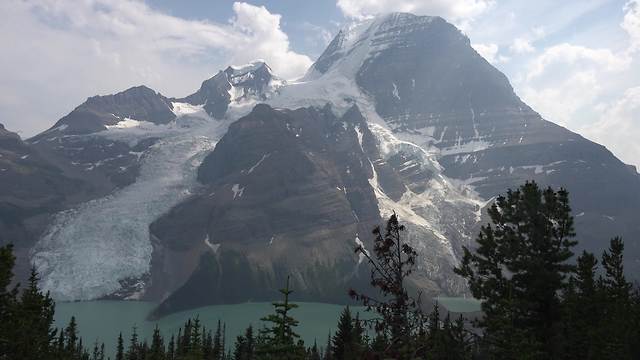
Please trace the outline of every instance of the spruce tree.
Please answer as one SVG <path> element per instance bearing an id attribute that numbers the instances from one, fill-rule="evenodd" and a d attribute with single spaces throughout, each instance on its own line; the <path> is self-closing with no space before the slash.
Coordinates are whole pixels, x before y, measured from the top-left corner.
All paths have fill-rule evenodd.
<path id="1" fill-rule="evenodd" d="M 371 267 L 371 285 L 382 293 L 382 300 L 350 290 L 350 296 L 359 301 L 369 310 L 374 310 L 381 316 L 376 322 L 376 331 L 387 337 L 390 343 L 388 355 L 399 357 L 406 356 L 412 353 L 412 336 L 418 325 L 416 320 L 420 318 L 421 312 L 416 299 L 410 297 L 406 288 L 406 280 L 413 271 L 417 255 L 416 251 L 402 238 L 401 234 L 405 229 L 404 225 L 399 224 L 397 216 L 394 212 L 388 220 L 384 232 L 378 226 L 372 231 L 375 237 L 374 244 L 375 259 L 361 246 L 356 247 L 356 252 L 364 255 Z"/>
<path id="2" fill-rule="evenodd" d="M 77 358 L 77 355 L 81 353 L 81 347 L 79 343 L 77 327 L 76 321 L 74 316 L 72 316 L 68 325 L 65 329 L 65 336 L 66 340 L 65 347 L 65 353 L 70 355 L 73 359 Z"/>
<path id="3" fill-rule="evenodd" d="M 151 346 L 149 350 L 148 359 L 151 360 L 165 360 L 165 354 L 164 341 L 161 335 L 157 323 L 153 332 Z"/>
<path id="4" fill-rule="evenodd" d="M 603 304 L 604 313 L 598 336 L 604 341 L 600 341 L 604 346 L 597 351 L 598 355 L 619 359 L 631 359 L 633 346 L 640 338 L 640 331 L 636 328 L 632 318 L 634 311 L 633 307 L 632 284 L 627 281 L 624 272 L 624 261 L 623 256 L 624 244 L 621 238 L 617 237 L 610 240 L 610 248 L 602 253 L 602 264 L 605 274 L 604 278 L 599 279 L 599 286 L 606 300 Z"/>
<path id="5" fill-rule="evenodd" d="M 298 321 L 290 316 L 290 311 L 298 307 L 298 305 L 289 302 L 289 296 L 293 292 L 289 287 L 289 278 L 288 276 L 285 288 L 279 290 L 284 298 L 282 302 L 274 302 L 275 313 L 261 319 L 263 321 L 271 324 L 271 326 L 263 329 L 262 334 L 263 340 L 260 347 L 256 351 L 260 359 L 286 359 L 291 360 L 304 358 L 305 354 L 305 348 L 295 341 L 300 337 L 293 329 L 298 325 Z"/>
<path id="6" fill-rule="evenodd" d="M 139 357 L 140 350 L 140 346 L 138 338 L 137 329 L 135 325 L 132 327 L 132 331 L 129 343 L 129 346 L 126 355 L 126 360 L 144 360 Z"/>
<path id="7" fill-rule="evenodd" d="M 168 360 L 174 360 L 176 359 L 175 346 L 175 339 L 173 334 L 170 339 L 167 347 L 166 358 Z"/>
<path id="8" fill-rule="evenodd" d="M 307 359 L 310 360 L 322 360 L 322 358 L 316 342 L 315 340 L 314 343 L 312 347 L 308 349 L 307 354 Z"/>
<path id="9" fill-rule="evenodd" d="M 38 288 L 38 275 L 34 267 L 32 268 L 27 288 L 23 289 L 18 303 L 14 304 L 13 316 L 15 320 L 13 323 L 13 328 L 11 332 L 13 336 L 13 355 L 16 358 L 35 359 L 46 359 L 53 356 L 53 344 L 55 341 L 56 330 L 53 325 L 53 318 L 55 305 L 49 294 L 43 294 Z"/>
<path id="10" fill-rule="evenodd" d="M 329 333 L 327 338 L 327 342 L 323 353 L 323 360 L 333 360 L 332 345 L 332 338 L 331 333 Z"/>
<path id="11" fill-rule="evenodd" d="M 11 310 L 15 307 L 17 292 L 18 294 L 17 286 L 9 289 L 13 276 L 12 270 L 15 263 L 15 258 L 13 254 L 12 245 L 0 247 L 0 319 L 3 321 L 0 321 L 0 358 L 11 355 L 11 349 L 14 345 L 13 334 L 13 330 L 14 317 Z"/>
<path id="12" fill-rule="evenodd" d="M 248 360 L 253 359 L 255 350 L 255 340 L 253 334 L 253 329 L 250 325 L 245 331 L 244 335 L 239 335 L 236 340 L 234 354 L 234 360 Z"/>
<path id="13" fill-rule="evenodd" d="M 331 350 L 333 359 L 340 360 L 348 360 L 357 359 L 361 357 L 361 334 L 358 334 L 355 326 L 355 319 L 352 318 L 349 307 L 348 306 L 344 308 L 339 319 L 337 330 L 333 337 Z"/>
<path id="14" fill-rule="evenodd" d="M 556 327 L 560 314 L 559 292 L 567 286 L 568 278 L 575 269 L 568 261 L 573 256 L 572 248 L 576 244 L 568 192 L 562 188 L 557 192 L 550 188 L 542 191 L 535 182 L 528 182 L 516 191 L 509 190 L 506 196 L 499 196 L 488 212 L 493 224 L 483 226 L 477 240 L 478 247 L 474 252 L 464 246 L 464 255 L 460 266 L 454 269 L 456 273 L 466 278 L 473 296 L 482 300 L 483 319 L 477 324 L 485 331 L 486 350 L 495 357 L 508 358 L 527 356 L 531 358 L 551 358 L 555 356 Z"/>
<path id="15" fill-rule="evenodd" d="M 124 346 L 122 334 L 120 331 L 117 341 L 117 346 L 116 351 L 115 360 L 123 360 L 125 359 Z"/>
<path id="16" fill-rule="evenodd" d="M 224 351 L 222 336 L 222 327 L 221 322 L 222 321 L 218 320 L 215 334 L 213 338 L 213 340 L 212 359 L 216 360 L 220 360 L 223 357 Z"/>
<path id="17" fill-rule="evenodd" d="M 593 254 L 584 251 L 577 259 L 576 275 L 570 278 L 569 285 L 563 295 L 562 313 L 563 333 L 563 351 L 565 359 L 585 359 L 594 358 L 596 348 L 601 346 L 601 339 L 597 334 L 597 330 L 603 320 L 602 295 L 598 289 L 596 281 L 597 260 Z"/>

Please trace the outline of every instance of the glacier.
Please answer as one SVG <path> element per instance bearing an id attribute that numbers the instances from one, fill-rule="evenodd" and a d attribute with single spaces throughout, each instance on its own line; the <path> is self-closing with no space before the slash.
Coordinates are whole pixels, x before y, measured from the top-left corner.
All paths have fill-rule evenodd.
<path id="1" fill-rule="evenodd" d="M 216 143 L 225 132 L 230 121 L 211 120 L 203 111 L 187 104 L 176 104 L 176 122 L 167 126 L 158 126 L 151 134 L 163 137 L 143 154 L 140 174 L 136 182 L 105 197 L 87 202 L 76 208 L 58 213 L 44 235 L 32 250 L 32 261 L 42 278 L 41 287 L 58 300 L 86 300 L 100 298 L 120 289 L 120 280 L 141 278 L 149 271 L 152 249 L 149 237 L 149 224 L 172 207 L 190 195 L 197 187 L 196 174 L 197 168 L 206 154 L 213 149 Z M 114 139 L 133 141 L 148 133 L 131 126 L 102 132 L 98 135 Z"/>

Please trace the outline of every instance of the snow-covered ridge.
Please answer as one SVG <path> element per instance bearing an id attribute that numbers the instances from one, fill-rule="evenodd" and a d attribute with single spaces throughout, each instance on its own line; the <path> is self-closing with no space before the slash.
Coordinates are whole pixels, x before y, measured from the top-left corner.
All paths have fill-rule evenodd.
<path id="1" fill-rule="evenodd" d="M 254 71 L 261 67 L 266 66 L 270 73 L 271 69 L 266 63 L 263 59 L 257 59 L 249 63 L 241 65 L 230 65 L 229 67 L 232 71 L 232 75 L 242 75 L 252 71 Z"/>

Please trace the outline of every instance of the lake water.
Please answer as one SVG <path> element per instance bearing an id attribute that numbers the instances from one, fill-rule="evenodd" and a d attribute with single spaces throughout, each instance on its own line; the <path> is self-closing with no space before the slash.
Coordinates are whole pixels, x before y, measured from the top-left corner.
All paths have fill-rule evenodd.
<path id="1" fill-rule="evenodd" d="M 147 321 L 146 317 L 156 305 L 150 302 L 130 301 L 87 301 L 85 302 L 61 302 L 56 304 L 55 322 L 58 327 L 66 326 L 72 315 L 76 317 L 79 331 L 85 345 L 92 346 L 93 341 L 104 342 L 108 355 L 113 355 L 119 332 L 122 331 L 126 344 L 130 336 L 132 327 L 136 327 L 141 339 L 150 339 L 156 323 L 165 338 L 175 334 L 188 318 L 198 317 L 204 326 L 214 331 L 218 320 L 226 324 L 227 346 L 233 343 L 237 335 L 241 334 L 251 324 L 256 329 L 262 327 L 261 318 L 273 312 L 272 303 L 250 303 L 209 306 L 173 314 L 156 321 Z M 291 311 L 292 316 L 301 322 L 296 330 L 308 346 L 317 340 L 319 346 L 325 346 L 329 332 L 333 333 L 344 306 L 331 304 L 298 302 L 299 307 Z M 451 311 L 460 312 L 479 311 L 479 302 L 473 299 L 451 298 L 438 298 L 438 302 Z M 363 308 L 353 307 L 352 312 L 363 312 Z M 362 317 L 368 317 L 365 312 Z"/>
<path id="2" fill-rule="evenodd" d="M 149 302 L 127 301 L 87 301 L 85 302 L 65 302 L 57 303 L 55 316 L 56 326 L 66 326 L 72 315 L 76 317 L 80 334 L 85 344 L 91 344 L 95 341 L 104 342 L 109 355 L 113 353 L 119 332 L 122 331 L 126 344 L 130 336 L 132 327 L 136 326 L 140 338 L 150 339 L 156 324 L 166 338 L 176 333 L 188 318 L 198 317 L 203 325 L 214 331 L 218 320 L 226 324 L 227 344 L 233 343 L 237 335 L 241 334 L 251 324 L 255 329 L 263 327 L 260 319 L 272 313 L 274 308 L 270 303 L 251 303 L 209 306 L 177 313 L 164 317 L 157 321 L 147 321 L 146 317 L 156 305 Z M 325 346 L 329 332 L 333 332 L 343 307 L 339 305 L 316 303 L 297 303 L 300 307 L 291 311 L 292 316 L 299 320 L 300 324 L 296 331 L 309 346 L 317 339 L 318 345 Z M 360 308 L 353 308 L 355 312 L 363 310 Z"/>

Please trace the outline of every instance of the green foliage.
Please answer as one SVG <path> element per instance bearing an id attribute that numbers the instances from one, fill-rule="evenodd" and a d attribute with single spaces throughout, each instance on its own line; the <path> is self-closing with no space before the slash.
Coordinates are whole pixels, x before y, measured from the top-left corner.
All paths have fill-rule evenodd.
<path id="1" fill-rule="evenodd" d="M 484 225 L 477 240 L 478 248 L 474 253 L 465 247 L 462 262 L 455 272 L 467 279 L 472 293 L 477 298 L 483 300 L 482 307 L 485 316 L 478 324 L 485 332 L 484 341 L 490 354 L 498 358 L 534 358 L 547 359 L 552 357 L 554 327 L 560 315 L 560 291 L 566 288 L 569 276 L 575 269 L 568 261 L 573 255 L 571 249 L 577 243 L 572 239 L 575 235 L 569 202 L 568 192 L 562 189 L 557 192 L 550 188 L 541 191 L 535 182 L 528 182 L 516 191 L 509 190 L 506 197 L 499 196 L 488 212 L 493 224 Z"/>
<path id="2" fill-rule="evenodd" d="M 364 331 L 359 320 L 360 319 L 352 318 L 348 305 L 343 311 L 340 317 L 337 330 L 332 339 L 330 350 L 332 359 L 341 360 L 351 360 L 361 358 L 365 350 L 364 339 Z"/>
<path id="3" fill-rule="evenodd" d="M 235 345 L 234 356 L 234 360 L 249 360 L 254 358 L 255 350 L 256 352 L 255 346 L 256 346 L 254 337 L 253 332 L 253 327 L 249 326 L 246 330 L 244 334 L 237 337 Z"/>
<path id="4" fill-rule="evenodd" d="M 298 321 L 289 315 L 290 311 L 298 307 L 298 305 L 289 302 L 289 296 L 293 292 L 289 287 L 289 277 L 287 277 L 286 287 L 279 290 L 284 298 L 282 302 L 274 302 L 275 313 L 261 319 L 262 321 L 272 324 L 261 330 L 261 336 L 256 351 L 259 359 L 304 359 L 305 355 L 305 351 L 304 344 L 297 341 L 299 335 L 292 329 L 298 325 Z"/>
<path id="5" fill-rule="evenodd" d="M 375 330 L 385 335 L 390 341 L 389 352 L 385 351 L 386 355 L 400 356 L 411 353 L 411 339 L 417 327 L 417 323 L 421 317 L 421 312 L 418 305 L 419 301 L 409 296 L 406 287 L 406 280 L 413 271 L 417 255 L 416 251 L 402 238 L 401 234 L 405 229 L 404 225 L 400 225 L 396 214 L 394 212 L 388 220 L 384 232 L 378 226 L 372 231 L 375 236 L 374 243 L 374 259 L 362 246 L 358 246 L 355 251 L 365 256 L 371 268 L 371 285 L 380 291 L 382 299 L 350 290 L 350 296 L 359 301 L 369 310 L 375 310 L 380 317 L 375 322 Z"/>

